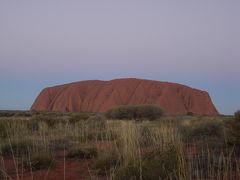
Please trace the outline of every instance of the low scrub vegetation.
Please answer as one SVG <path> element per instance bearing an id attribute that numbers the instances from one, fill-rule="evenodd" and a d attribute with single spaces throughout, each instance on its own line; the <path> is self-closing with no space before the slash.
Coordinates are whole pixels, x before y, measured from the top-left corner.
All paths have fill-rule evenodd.
<path id="1" fill-rule="evenodd" d="M 155 105 L 128 105 L 126 106 L 121 106 L 108 110 L 106 113 L 107 118 L 112 119 L 128 119 L 141 120 L 143 119 L 154 120 L 161 117 L 164 114 L 162 109 L 159 107 Z"/>
<path id="2" fill-rule="evenodd" d="M 235 115 L 235 119 L 238 121 L 240 121 L 240 110 L 236 111 L 234 115 Z"/>
<path id="3" fill-rule="evenodd" d="M 184 139 L 191 140 L 201 139 L 203 138 L 216 137 L 220 138 L 224 136 L 223 126 L 221 122 L 216 120 L 210 120 L 212 121 L 205 120 L 201 120 L 199 121 L 194 121 L 187 125 L 183 125 L 181 130 L 184 137 Z"/>
<path id="4" fill-rule="evenodd" d="M 23 163 L 24 166 L 27 170 L 32 171 L 40 170 L 44 169 L 48 169 L 54 167 L 54 159 L 52 155 L 47 154 L 43 153 L 44 154 L 37 154 L 30 157 L 30 159 L 26 159 Z"/>
<path id="5" fill-rule="evenodd" d="M 90 179 L 95 178 L 123 180 L 128 179 L 198 179 L 240 179 L 240 122 L 236 117 L 212 117 L 191 115 L 178 117 L 163 116 L 163 112 L 158 107 L 150 105 L 140 106 L 128 106 L 120 107 L 110 110 L 106 113 L 106 117 L 102 114 L 68 113 L 64 114 L 50 113 L 34 113 L 31 117 L 23 116 L 9 116 L 0 118 L 0 178 L 5 179 L 24 179 L 27 175 L 32 176 L 31 179 L 47 179 L 51 172 L 58 174 L 60 173 L 63 179 L 71 179 L 68 173 L 75 167 L 75 174 L 79 175 L 79 179 Z M 45 172 L 44 177 L 38 177 Z M 61 170 L 54 170 L 62 166 Z"/>
<path id="6" fill-rule="evenodd" d="M 2 151 L 0 151 L 3 156 L 19 156 L 25 154 L 26 154 L 32 150 L 33 145 L 31 141 L 19 141 L 14 142 L 9 142 L 5 144 L 2 145 L 1 150 Z"/>
<path id="7" fill-rule="evenodd" d="M 90 117 L 88 113 L 81 112 L 79 113 L 73 113 L 70 117 L 69 122 L 72 124 L 74 124 L 80 121 L 85 120 L 86 120 Z"/>

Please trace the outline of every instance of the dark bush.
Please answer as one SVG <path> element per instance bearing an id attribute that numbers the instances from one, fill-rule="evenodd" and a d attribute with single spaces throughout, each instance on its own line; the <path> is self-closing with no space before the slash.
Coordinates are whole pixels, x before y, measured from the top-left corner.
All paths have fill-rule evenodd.
<path id="1" fill-rule="evenodd" d="M 204 120 L 200 121 L 197 121 L 187 126 L 180 127 L 180 131 L 183 136 L 184 139 L 186 140 L 203 139 L 201 138 L 215 137 L 222 138 L 224 135 L 223 126 L 221 122 L 214 120 Z"/>
<path id="2" fill-rule="evenodd" d="M 6 121 L 7 120 L 0 120 L 0 138 L 6 138 L 8 135 L 7 128 L 6 125 L 7 127 Z"/>
<path id="3" fill-rule="evenodd" d="M 98 173 L 101 174 L 105 173 L 105 172 L 110 170 L 112 168 L 116 168 L 116 166 L 118 166 L 120 162 L 120 160 L 119 153 L 118 155 L 115 151 L 111 151 L 109 152 L 104 152 L 101 154 L 99 154 L 98 158 L 94 161 L 93 168 L 93 169 L 98 170 Z"/>
<path id="4" fill-rule="evenodd" d="M 150 120 L 154 120 L 161 117 L 164 114 L 162 109 L 155 105 L 129 105 L 125 106 L 121 106 L 108 110 L 105 115 L 106 115 L 107 118 L 112 119 L 127 119 L 132 120 L 130 119 L 139 120 L 146 119 Z"/>
<path id="5" fill-rule="evenodd" d="M 89 159 L 97 157 L 97 155 L 98 153 L 96 148 L 84 148 L 82 149 L 75 149 L 69 150 L 68 154 L 67 152 L 67 157 L 72 158 L 87 159 Z"/>
<path id="6" fill-rule="evenodd" d="M 82 112 L 78 113 L 76 113 L 72 114 L 69 120 L 70 123 L 73 124 L 74 124 L 82 120 L 87 120 L 89 118 L 89 114 Z"/>
<path id="7" fill-rule="evenodd" d="M 225 122 L 225 126 L 227 127 L 226 136 L 227 141 L 228 145 L 229 145 L 233 147 L 234 147 L 235 153 L 236 151 L 239 155 L 240 153 L 240 121 L 233 119 L 235 120 L 229 120 Z"/>
<path id="8" fill-rule="evenodd" d="M 33 131 L 38 131 L 39 129 L 39 122 L 37 120 L 31 119 L 33 120 L 29 120 L 27 123 L 27 127 L 30 131 L 35 132 Z"/>
<path id="9" fill-rule="evenodd" d="M 172 179 L 175 177 L 177 177 L 180 163 L 179 161 L 178 152 L 176 148 L 172 145 L 168 145 L 170 146 L 166 149 L 162 150 L 161 149 L 157 150 L 157 149 L 152 152 L 149 152 L 149 154 L 145 155 L 143 162 L 143 179 L 155 180 L 156 179 Z"/>
<path id="10" fill-rule="evenodd" d="M 154 149 L 143 155 L 142 164 L 142 169 L 140 174 L 140 166 L 138 165 L 129 164 L 129 165 L 119 168 L 116 173 L 116 179 L 122 180 L 129 179 L 142 179 L 146 180 L 165 179 L 176 179 L 177 176 L 178 178 L 178 172 L 180 163 L 177 150 L 173 145 L 168 145 L 170 146 L 166 149 Z M 141 175 L 142 177 L 139 176 Z"/>
<path id="11" fill-rule="evenodd" d="M 192 112 L 187 112 L 188 117 L 189 116 L 193 116 L 195 114 Z"/>
<path id="12" fill-rule="evenodd" d="M 90 129 L 94 130 L 95 129 L 101 130 L 105 130 L 106 126 L 106 121 L 103 119 L 98 119 L 98 120 L 94 118 L 95 119 L 90 118 L 84 122 L 85 126 L 86 126 Z"/>
<path id="13" fill-rule="evenodd" d="M 147 147 L 152 146 L 154 142 L 153 141 L 153 135 L 150 129 L 148 128 L 150 127 L 141 127 L 140 130 L 140 136 L 141 134 L 139 141 L 140 139 L 140 143 L 141 147 Z"/>
<path id="14" fill-rule="evenodd" d="M 13 117 L 15 114 L 15 112 L 11 111 L 0 111 L 0 117 Z"/>
<path id="15" fill-rule="evenodd" d="M 4 156 L 10 156 L 14 154 L 16 156 L 22 155 L 24 154 L 28 154 L 32 149 L 33 145 L 31 141 L 21 141 L 19 142 L 11 142 L 11 144 L 6 144 L 2 146 L 1 150 L 1 154 Z"/>
<path id="16" fill-rule="evenodd" d="M 12 110 L 14 111 L 10 110 L 0 110 L 0 117 L 11 117 L 15 116 L 16 117 L 21 117 L 19 116 L 24 117 L 30 117 L 32 115 L 31 112 L 27 111 L 16 111 Z"/>
<path id="17" fill-rule="evenodd" d="M 136 107 L 134 106 L 127 105 L 125 106 L 121 106 L 111 109 L 106 112 L 106 117 L 110 119 L 135 119 L 135 115 Z"/>
<path id="18" fill-rule="evenodd" d="M 191 158 L 192 163 L 191 164 L 191 169 L 192 173 L 196 175 L 200 179 L 212 179 L 212 176 L 208 176 L 214 173 L 219 175 L 219 177 L 224 177 L 226 172 L 225 172 L 227 167 L 228 168 L 232 170 L 232 172 L 236 171 L 238 168 L 239 161 L 234 160 L 232 160 L 236 158 L 234 154 L 232 154 L 232 149 L 231 152 L 228 152 L 230 156 L 228 158 L 221 156 L 223 155 L 222 153 L 218 153 L 210 154 L 209 153 L 208 149 L 204 149 L 200 154 L 196 155 Z M 198 172 L 195 170 L 198 169 Z"/>
<path id="19" fill-rule="evenodd" d="M 140 106 L 136 106 L 136 119 L 145 119 L 154 120 L 161 117 L 163 114 L 163 110 L 158 107 L 159 106 L 153 105 L 138 105 Z"/>
<path id="20" fill-rule="evenodd" d="M 37 122 L 35 121 L 40 122 L 45 122 L 49 128 L 54 128 L 58 123 L 62 121 L 62 119 L 58 118 L 60 117 L 55 114 L 47 113 L 44 114 L 41 114 L 33 116 L 30 120 L 30 121 Z"/>
<path id="21" fill-rule="evenodd" d="M 28 160 L 24 161 L 23 165 L 24 165 L 25 168 L 31 171 L 31 170 L 34 171 L 44 169 L 48 169 L 52 167 L 53 167 L 54 163 L 54 159 L 51 155 L 39 154 L 37 155 L 33 155 L 35 156 L 31 157 L 30 161 Z"/>
<path id="22" fill-rule="evenodd" d="M 237 111 L 236 111 L 234 115 L 236 120 L 239 121 L 240 121 L 240 110 L 239 110 Z"/>

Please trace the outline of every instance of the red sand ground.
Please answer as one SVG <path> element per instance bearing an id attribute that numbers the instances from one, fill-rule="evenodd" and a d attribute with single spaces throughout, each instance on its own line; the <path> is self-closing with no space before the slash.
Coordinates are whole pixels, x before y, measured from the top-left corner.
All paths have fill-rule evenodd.
<path id="1" fill-rule="evenodd" d="M 65 158 L 65 163 L 64 162 L 64 151 L 62 150 L 57 150 L 55 156 L 55 166 L 52 168 L 48 170 L 43 170 L 33 171 L 33 173 L 32 173 L 21 168 L 21 166 L 18 166 L 19 170 L 18 169 L 19 178 L 22 180 L 33 180 L 31 179 L 38 180 L 64 180 L 64 167 L 65 169 L 65 180 L 77 180 L 96 179 L 100 180 L 107 179 L 106 177 L 102 175 L 97 175 L 97 176 L 90 170 L 93 162 L 93 160 L 83 160 L 71 158 Z M 5 157 L 4 160 L 4 169 L 5 169 L 9 179 L 17 179 L 16 172 L 16 170 L 13 159 L 12 157 Z M 107 141 L 92 141 L 84 145 L 83 143 L 83 147 L 95 147 L 99 149 L 104 149 L 109 148 L 112 146 L 111 142 Z"/>
<path id="2" fill-rule="evenodd" d="M 104 180 L 108 178 L 102 175 L 94 176 L 94 172 L 93 174 L 90 169 L 93 160 L 83 160 L 68 158 L 65 159 L 65 164 L 64 161 L 64 152 L 62 149 L 61 151 L 57 151 L 55 155 L 55 159 L 56 163 L 54 167 L 48 171 L 49 170 L 41 170 L 35 171 L 32 173 L 28 171 L 23 170 L 19 165 L 19 179 L 22 180 L 45 180 L 43 179 L 50 180 L 64 180 L 64 163 L 65 165 L 65 179 L 68 180 L 80 180 L 93 179 Z M 13 180 L 17 179 L 16 174 L 16 172 L 13 159 L 11 158 L 4 158 L 4 163 L 5 169 L 8 175 L 8 179 L 13 179 Z M 190 145 L 187 150 L 186 155 L 192 156 L 193 155 L 197 155 L 196 143 L 195 145 L 195 143 L 191 145 Z M 232 178 L 230 179 L 240 179 L 240 175 L 236 172 L 232 172 Z M 94 143 L 92 143 L 96 145 L 101 148 L 102 148 L 103 143 L 100 142 L 100 144 Z"/>
<path id="3" fill-rule="evenodd" d="M 19 173 L 19 178 L 22 180 L 32 180 L 32 176 L 34 180 L 44 180 L 42 179 L 51 180 L 63 180 L 64 178 L 64 151 L 57 151 L 56 154 L 55 160 L 56 162 L 54 167 L 48 171 L 49 170 L 42 170 L 34 171 L 33 171 L 32 175 L 30 171 L 21 170 L 20 166 Z M 88 170 L 91 163 L 91 160 L 82 160 L 66 158 L 65 163 L 65 179 L 68 180 L 84 180 L 94 178 L 94 177 L 89 170 Z M 5 158 L 4 161 L 5 166 L 7 174 L 10 176 L 10 179 L 17 179 L 15 167 L 12 158 Z M 98 177 L 98 179 L 106 179 L 103 177 Z"/>

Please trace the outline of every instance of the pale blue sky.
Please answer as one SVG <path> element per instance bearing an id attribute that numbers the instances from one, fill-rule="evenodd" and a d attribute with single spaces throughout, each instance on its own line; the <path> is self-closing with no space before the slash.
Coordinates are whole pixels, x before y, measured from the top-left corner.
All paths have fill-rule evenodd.
<path id="1" fill-rule="evenodd" d="M 194 1 L 190 0 L 176 1 L 167 0 L 163 1 L 155 0 L 123 0 L 119 1 L 91 0 L 74 1 L 52 0 L 31 1 L 27 0 L 15 1 L 1 0 L 0 6 L 0 109 L 28 109 L 42 88 L 68 82 L 91 79 L 100 79 L 107 80 L 116 78 L 131 77 L 181 83 L 196 88 L 208 91 L 213 101 L 220 113 L 231 114 L 240 108 L 240 85 L 239 81 L 240 73 L 239 69 L 240 65 L 240 1 L 236 0 L 208 0 Z"/>

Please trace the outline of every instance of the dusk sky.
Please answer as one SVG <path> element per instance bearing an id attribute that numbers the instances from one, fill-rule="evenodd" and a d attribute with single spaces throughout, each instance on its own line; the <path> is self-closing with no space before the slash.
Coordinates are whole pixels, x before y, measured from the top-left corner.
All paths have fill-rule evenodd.
<path id="1" fill-rule="evenodd" d="M 108 80 L 118 78 L 131 77 L 180 83 L 195 88 L 208 91 L 219 112 L 223 114 L 232 114 L 240 108 L 240 0 L 201 0 L 197 1 L 191 0 L 174 1 L 170 0 L 121 0 L 117 1 L 93 0 L 73 0 L 69 1 L 55 0 L 42 0 L 38 1 L 24 0 L 18 1 L 0 0 L 0 109 L 29 109 L 35 98 L 44 87 L 76 81 L 93 79 Z"/>

